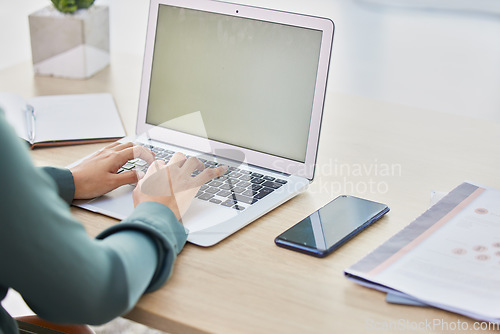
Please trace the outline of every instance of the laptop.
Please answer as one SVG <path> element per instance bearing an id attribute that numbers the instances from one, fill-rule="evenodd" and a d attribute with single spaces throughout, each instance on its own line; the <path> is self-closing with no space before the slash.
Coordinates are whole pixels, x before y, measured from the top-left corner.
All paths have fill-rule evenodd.
<path id="1" fill-rule="evenodd" d="M 136 131 L 134 137 L 126 137 L 121 141 L 131 141 L 151 148 L 159 157 L 167 160 L 176 150 L 197 157 L 209 167 L 221 164 L 230 166 L 226 175 L 203 186 L 182 220 L 188 232 L 188 242 L 202 246 L 214 245 L 305 190 L 313 179 L 333 40 L 334 24 L 329 19 L 211 0 L 151 0 L 150 5 Z M 76 206 L 123 220 L 133 212 L 132 195 L 133 185 L 126 185 L 93 200 L 75 202 Z M 145 169 L 144 162 L 135 159 L 122 168 L 130 169 L 137 160 Z"/>

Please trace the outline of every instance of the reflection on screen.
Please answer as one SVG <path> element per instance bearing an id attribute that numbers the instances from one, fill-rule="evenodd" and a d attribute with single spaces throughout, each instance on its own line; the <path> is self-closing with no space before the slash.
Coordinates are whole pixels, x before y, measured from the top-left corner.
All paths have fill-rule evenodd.
<path id="1" fill-rule="evenodd" d="M 201 112 L 209 139 L 303 162 L 305 157 L 317 70 L 322 32 L 309 29 L 162 5 L 159 9 L 147 115 L 146 120 L 148 124 L 160 125 L 177 117 L 195 112 Z M 200 136 L 195 129 L 172 129 Z"/>
<path id="2" fill-rule="evenodd" d="M 379 203 L 363 200 L 352 200 L 347 197 L 338 197 L 335 201 L 330 203 L 303 220 L 293 227 L 282 234 L 283 239 L 312 248 L 320 250 L 326 250 L 338 242 L 369 220 L 378 214 L 385 206 Z"/>

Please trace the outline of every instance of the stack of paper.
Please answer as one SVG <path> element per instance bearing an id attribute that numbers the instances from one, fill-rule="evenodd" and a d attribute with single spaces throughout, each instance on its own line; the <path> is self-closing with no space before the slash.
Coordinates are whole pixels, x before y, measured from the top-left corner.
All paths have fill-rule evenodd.
<path id="1" fill-rule="evenodd" d="M 346 276 L 360 284 L 390 293 L 389 298 L 406 298 L 406 302 L 412 301 L 419 305 L 426 304 L 461 314 L 476 319 L 500 323 L 500 190 L 475 185 L 468 183 L 463 183 L 447 195 L 405 228 L 360 261 L 345 271 Z"/>

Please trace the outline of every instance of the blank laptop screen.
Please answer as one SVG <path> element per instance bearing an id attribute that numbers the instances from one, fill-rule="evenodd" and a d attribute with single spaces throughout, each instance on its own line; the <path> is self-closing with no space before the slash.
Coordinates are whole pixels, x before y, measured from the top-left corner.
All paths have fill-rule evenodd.
<path id="1" fill-rule="evenodd" d="M 197 112 L 202 116 L 206 133 L 202 133 L 196 128 L 177 128 L 167 125 L 172 129 L 200 136 L 206 135 L 209 139 L 297 161 L 304 162 L 305 158 L 313 101 L 322 35 L 321 31 L 299 27 L 170 6 L 161 5 L 158 14 L 146 120 L 148 124 L 159 125 L 181 116 Z"/>

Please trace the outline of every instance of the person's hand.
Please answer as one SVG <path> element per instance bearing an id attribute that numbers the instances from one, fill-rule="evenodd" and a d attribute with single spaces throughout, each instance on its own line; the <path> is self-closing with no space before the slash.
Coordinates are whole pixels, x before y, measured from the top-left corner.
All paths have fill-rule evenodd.
<path id="1" fill-rule="evenodd" d="M 130 143 L 122 143 L 116 142 L 107 146 L 90 157 L 70 169 L 73 175 L 75 187 L 75 199 L 90 199 L 104 194 L 122 185 L 135 183 L 139 180 L 136 171 L 126 171 L 116 175 L 118 169 L 128 161 L 137 158 L 143 159 L 149 164 L 154 161 L 154 156 L 151 151 L 141 146 Z"/>
<path id="2" fill-rule="evenodd" d="M 227 167 L 223 166 L 205 169 L 203 163 L 195 157 L 186 158 L 182 153 L 175 153 L 167 164 L 160 160 L 154 162 L 149 168 L 145 176 L 138 183 L 133 193 L 134 206 L 147 201 L 152 201 L 162 203 L 171 209 L 180 221 L 197 193 L 200 187 L 207 182 L 226 173 Z M 202 171 L 197 175 L 191 176 L 194 170 Z"/>

